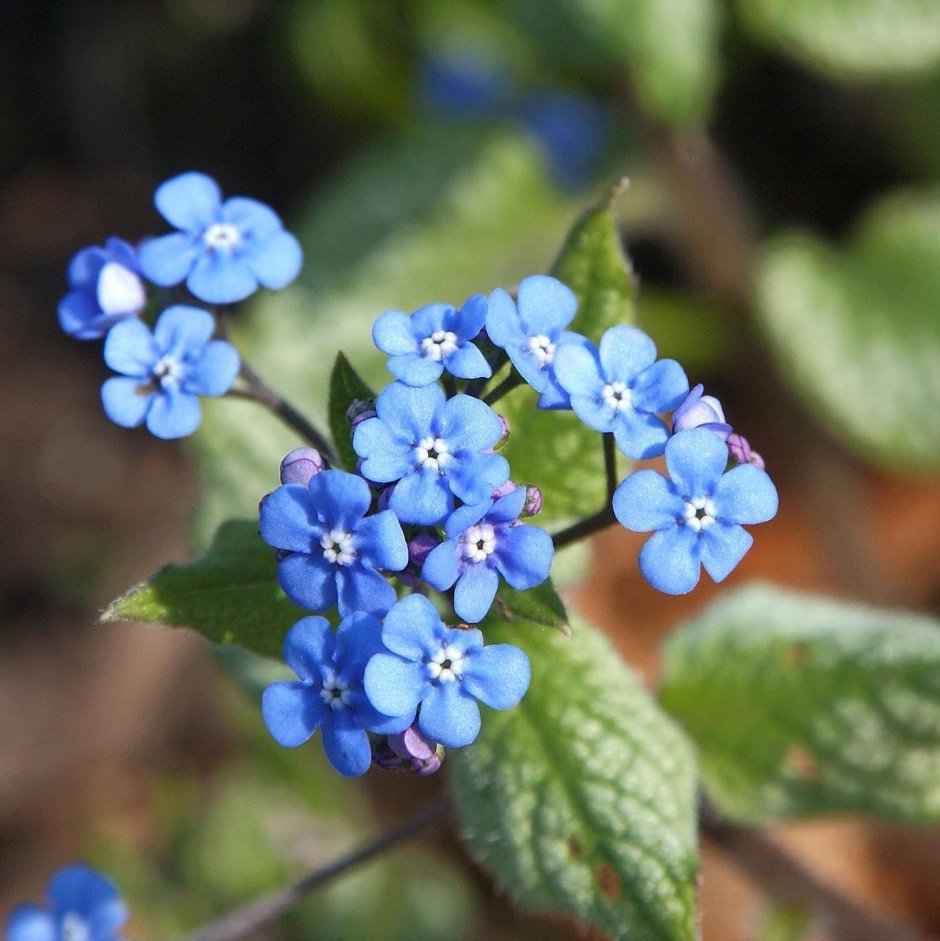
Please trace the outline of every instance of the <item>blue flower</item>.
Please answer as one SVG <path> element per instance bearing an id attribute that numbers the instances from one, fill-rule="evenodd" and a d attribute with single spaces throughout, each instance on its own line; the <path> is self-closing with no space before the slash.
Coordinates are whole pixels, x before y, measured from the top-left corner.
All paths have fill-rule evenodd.
<path id="1" fill-rule="evenodd" d="M 146 293 L 140 277 L 136 252 L 130 245 L 118 238 L 109 238 L 104 247 L 93 246 L 80 250 L 70 262 L 67 275 L 70 290 L 61 300 L 58 307 L 59 324 L 65 333 L 79 340 L 97 339 L 105 335 L 112 326 L 120 321 L 138 316 L 146 304 Z"/>
<path id="2" fill-rule="evenodd" d="M 526 382 L 542 394 L 538 404 L 542 408 L 569 408 L 568 394 L 556 381 L 554 365 L 556 354 L 561 346 L 588 342 L 578 334 L 564 330 L 574 317 L 577 307 L 577 300 L 573 292 L 558 280 L 547 276 L 536 275 L 525 278 L 520 284 L 516 303 L 505 290 L 497 289 L 490 295 L 486 326 L 487 334 L 495 345 L 505 350 L 513 364 Z"/>
<path id="3" fill-rule="evenodd" d="M 266 205 L 251 198 L 234 197 L 222 202 L 220 190 L 214 180 L 202 173 L 188 172 L 168 180 L 156 190 L 155 203 L 162 216 L 180 231 L 144 242 L 140 249 L 140 268 L 144 275 L 159 286 L 172 286 L 184 280 L 192 294 L 208 303 L 231 303 L 244 299 L 261 286 L 272 289 L 283 288 L 295 279 L 302 265 L 302 251 L 296 238 L 284 230 L 279 216 Z"/>
<path id="4" fill-rule="evenodd" d="M 511 89 L 510 78 L 505 69 L 494 61 L 490 50 L 484 47 L 476 48 L 470 45 L 459 50 L 439 49 L 432 51 L 421 64 L 418 79 L 418 92 L 421 103 L 431 111 L 446 117 L 461 118 L 479 118 L 498 114 L 509 97 Z"/>
<path id="5" fill-rule="evenodd" d="M 410 717 L 391 717 L 376 711 L 363 692 L 363 673 L 371 657 L 384 649 L 381 639 L 382 623 L 370 615 L 358 613 L 343 619 L 335 635 L 326 618 L 315 616 L 304 617 L 291 627 L 285 639 L 283 653 L 286 663 L 298 676 L 298 681 L 277 682 L 267 687 L 262 696 L 262 714 L 269 731 L 280 745 L 293 748 L 305 743 L 317 730 L 321 730 L 324 750 L 331 765 L 341 774 L 348 777 L 362 775 L 370 767 L 372 759 L 368 731 L 384 734 L 400 733 L 410 725 Z"/>
<path id="6" fill-rule="evenodd" d="M 425 736 L 448 747 L 468 745 L 476 738 L 480 727 L 479 701 L 495 709 L 510 708 L 518 704 L 530 684 L 530 667 L 525 652 L 509 644 L 484 646 L 480 630 L 445 627 L 431 601 L 420 595 L 411 595 L 396 604 L 384 619 L 382 641 L 389 652 L 374 654 L 365 670 L 364 685 L 368 700 L 382 713 L 412 719 L 419 704 L 418 727 Z"/>
<path id="7" fill-rule="evenodd" d="M 749 549 L 754 539 L 740 525 L 766 522 L 774 517 L 779 503 L 776 490 L 767 473 L 751 465 L 740 465 L 724 473 L 728 460 L 728 446 L 714 433 L 701 428 L 681 432 L 670 439 L 665 448 L 665 461 L 671 480 L 650 469 L 632 474 L 618 486 L 612 502 L 617 520 L 628 529 L 640 532 L 655 531 L 640 552 L 640 570 L 651 586 L 670 594 L 686 594 L 698 583 L 702 565 L 716 583 L 726 578 Z"/>
<path id="8" fill-rule="evenodd" d="M 272 547 L 290 553 L 278 562 L 278 579 L 287 596 L 296 603 L 313 611 L 325 611 L 337 603 L 341 617 L 363 611 L 375 615 L 383 615 L 396 600 L 396 591 L 377 570 L 400 571 L 408 564 L 408 551 L 401 527 L 394 513 L 387 510 L 366 517 L 372 497 L 368 484 L 361 477 L 338 470 L 325 470 L 311 477 L 306 487 L 298 484 L 283 485 L 263 499 L 260 508 L 260 530 L 262 538 Z"/>
<path id="9" fill-rule="evenodd" d="M 157 437 L 168 439 L 188 436 L 200 425 L 201 411 L 198 396 L 219 396 L 225 393 L 235 380 L 239 369 L 239 355 L 232 345 L 224 341 L 209 341 L 215 326 L 212 316 L 204 310 L 183 306 L 173 306 L 164 311 L 157 321 L 153 333 L 139 320 L 128 320 L 115 325 L 108 334 L 104 347 L 104 359 L 108 366 L 123 375 L 106 381 L 102 388 L 102 398 L 105 411 L 111 420 L 124 427 L 135 427 L 145 422 L 149 431 Z"/>
<path id="10" fill-rule="evenodd" d="M 485 451 L 495 445 L 502 433 L 502 426 L 495 412 L 478 399 L 462 394 L 446 399 L 443 390 L 437 385 L 413 388 L 397 382 L 387 387 L 376 399 L 376 416 L 358 424 L 353 437 L 354 450 L 363 458 L 361 471 L 365 477 L 379 483 L 397 483 L 389 499 L 389 506 L 402 522 L 429 525 L 441 524 L 453 510 L 455 497 L 469 504 L 483 502 L 508 479 L 509 467 L 505 457 Z"/>
<path id="11" fill-rule="evenodd" d="M 61 869 L 53 875 L 47 886 L 47 908 L 29 904 L 18 906 L 8 917 L 5 929 L 5 941 L 120 941 L 118 931 L 127 919 L 127 910 L 114 884 L 104 876 L 84 864 L 74 864 Z"/>
<path id="12" fill-rule="evenodd" d="M 522 590 L 534 587 L 548 578 L 554 550 L 551 538 L 544 530 L 516 522 L 527 500 L 526 488 L 521 487 L 498 499 L 457 509 L 446 522 L 445 529 L 448 539 L 430 552 L 422 567 L 421 578 L 438 590 L 446 590 L 456 583 L 454 609 L 459 617 L 471 623 L 479 622 L 487 613 L 495 597 L 500 574 L 514 588 Z"/>
<path id="13" fill-rule="evenodd" d="M 483 328 L 488 307 L 486 297 L 476 295 L 466 301 L 459 311 L 450 305 L 434 304 L 423 307 L 410 316 L 401 311 L 388 311 L 375 322 L 372 333 L 376 348 L 389 355 L 388 369 L 398 379 L 410 386 L 424 386 L 437 381 L 445 369 L 452 375 L 462 379 L 489 378 L 492 374 L 491 368 L 478 348 L 471 342 Z"/>
<path id="14" fill-rule="evenodd" d="M 732 426 L 726 423 L 723 409 L 719 400 L 712 396 L 703 395 L 704 389 L 703 384 L 697 384 L 675 411 L 672 417 L 672 430 L 674 434 L 697 427 L 702 427 L 716 434 L 725 441 L 732 434 Z"/>
<path id="15" fill-rule="evenodd" d="M 620 450 L 630 458 L 648 458 L 662 454 L 670 430 L 655 413 L 672 410 L 682 401 L 688 391 L 688 382 L 682 367 L 673 360 L 657 360 L 654 342 L 644 333 L 635 327 L 617 326 L 607 330 L 601 338 L 599 351 L 590 346 L 569 345 L 560 350 L 556 362 L 556 373 L 559 383 L 570 393 L 571 406 L 580 419 L 591 428 L 606 433 L 612 432 Z"/>

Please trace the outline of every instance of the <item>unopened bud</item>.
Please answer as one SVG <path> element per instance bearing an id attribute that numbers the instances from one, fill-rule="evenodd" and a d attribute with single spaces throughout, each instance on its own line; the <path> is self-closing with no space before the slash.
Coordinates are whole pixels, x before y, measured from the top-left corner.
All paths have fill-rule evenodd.
<path id="1" fill-rule="evenodd" d="M 403 732 L 373 741 L 372 748 L 372 763 L 383 770 L 411 772 L 423 776 L 431 775 L 440 769 L 444 756 L 444 747 L 428 738 L 414 724 Z"/>
<path id="2" fill-rule="evenodd" d="M 730 434 L 726 440 L 731 458 L 738 464 L 745 464 L 750 463 L 752 456 L 752 452 L 749 443 L 746 438 L 738 434 Z"/>
<path id="3" fill-rule="evenodd" d="M 493 448 L 494 452 L 498 452 L 504 449 L 509 440 L 511 432 L 510 426 L 508 421 L 504 416 L 497 414 L 501 430 L 500 436 Z"/>
<path id="4" fill-rule="evenodd" d="M 674 434 L 687 430 L 701 427 L 713 432 L 726 440 L 733 430 L 726 422 L 721 403 L 715 397 L 703 395 L 704 387 L 701 383 L 691 390 L 686 398 L 673 414 L 672 429 Z"/>
<path id="5" fill-rule="evenodd" d="M 346 415 L 346 419 L 349 424 L 351 429 L 355 429 L 358 425 L 369 418 L 376 417 L 375 405 L 374 400 L 364 399 L 354 399 L 347 408 Z"/>
<path id="6" fill-rule="evenodd" d="M 513 492 L 517 489 L 517 485 L 512 480 L 508 480 L 502 485 L 492 492 L 492 499 L 496 500 Z"/>
<path id="7" fill-rule="evenodd" d="M 408 553 L 410 563 L 420 569 L 430 552 L 441 543 L 441 539 L 430 533 L 419 533 L 408 542 Z"/>
<path id="8" fill-rule="evenodd" d="M 306 486 L 311 478 L 324 469 L 325 464 L 321 455 L 316 449 L 309 447 L 301 447 L 293 450 L 285 456 L 280 465 L 280 480 L 282 484 L 298 484 Z"/>
<path id="9" fill-rule="evenodd" d="M 526 488 L 526 496 L 522 511 L 522 515 L 527 516 L 534 516 L 541 512 L 543 503 L 543 496 L 541 491 L 536 485 L 528 485 Z"/>

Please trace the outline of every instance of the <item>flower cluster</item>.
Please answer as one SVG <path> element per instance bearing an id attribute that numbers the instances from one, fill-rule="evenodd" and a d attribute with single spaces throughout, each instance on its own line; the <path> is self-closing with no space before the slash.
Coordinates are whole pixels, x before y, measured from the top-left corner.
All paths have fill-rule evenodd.
<path id="1" fill-rule="evenodd" d="M 105 382 L 101 396 L 106 415 L 119 426 L 134 427 L 144 424 L 157 438 L 177 438 L 190 435 L 202 421 L 198 397 L 224 395 L 234 384 L 241 363 L 234 347 L 223 339 L 212 339 L 217 327 L 211 313 L 189 303 L 192 299 L 217 306 L 243 300 L 260 286 L 275 289 L 288 285 L 299 273 L 302 258 L 300 246 L 272 209 L 253 199 L 237 197 L 223 201 L 216 182 L 204 174 L 188 172 L 160 185 L 154 198 L 159 212 L 178 231 L 134 245 L 110 237 L 103 246 L 85 247 L 74 256 L 68 270 L 69 291 L 60 302 L 58 312 L 61 328 L 80 341 L 104 338 L 104 362 L 119 375 Z M 152 331 L 143 320 L 150 308 L 147 282 L 164 289 L 185 282 L 189 293 L 156 315 Z"/>

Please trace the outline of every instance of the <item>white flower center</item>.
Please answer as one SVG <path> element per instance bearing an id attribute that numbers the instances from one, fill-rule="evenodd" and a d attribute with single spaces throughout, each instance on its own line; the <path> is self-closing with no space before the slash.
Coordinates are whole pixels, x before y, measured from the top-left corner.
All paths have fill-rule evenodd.
<path id="1" fill-rule="evenodd" d="M 467 529 L 460 539 L 464 542 L 463 551 L 463 556 L 472 563 L 484 562 L 494 551 L 496 546 L 496 538 L 493 526 L 486 524 L 478 524 Z"/>
<path id="2" fill-rule="evenodd" d="M 320 691 L 320 695 L 323 700 L 331 709 L 335 711 L 348 706 L 351 695 L 350 687 L 348 683 L 331 673 L 325 680 Z"/>
<path id="3" fill-rule="evenodd" d="M 614 409 L 616 413 L 630 408 L 632 403 L 632 392 L 625 383 L 619 381 L 605 385 L 602 391 L 602 399 L 604 404 Z"/>
<path id="4" fill-rule="evenodd" d="M 241 232 L 238 227 L 230 223 L 215 223 L 207 227 L 203 235 L 203 240 L 207 247 L 216 251 L 232 251 L 241 244 L 242 238 Z"/>
<path id="5" fill-rule="evenodd" d="M 68 912 L 62 919 L 60 927 L 60 935 L 61 941 L 91 941 L 91 931 L 87 921 L 76 912 Z"/>
<path id="6" fill-rule="evenodd" d="M 423 356 L 438 362 L 457 351 L 458 347 L 457 336 L 452 331 L 437 330 L 431 336 L 421 340 L 421 352 Z"/>
<path id="7" fill-rule="evenodd" d="M 528 354 L 534 356 L 538 362 L 540 369 L 552 364 L 555 356 L 556 348 L 554 343 L 545 335 L 537 335 L 529 338 L 526 347 Z"/>
<path id="8" fill-rule="evenodd" d="M 420 440 L 414 451 L 415 457 L 420 467 L 432 469 L 439 472 L 453 459 L 447 444 L 443 439 L 428 436 Z"/>
<path id="9" fill-rule="evenodd" d="M 334 529 L 322 536 L 320 540 L 324 557 L 328 562 L 345 566 L 351 564 L 355 559 L 357 554 L 353 546 L 353 534 L 338 529 Z"/>
<path id="10" fill-rule="evenodd" d="M 685 502 L 683 510 L 684 523 L 698 533 L 715 522 L 717 514 L 716 507 L 711 499 L 702 497 Z"/>
<path id="11" fill-rule="evenodd" d="M 452 682 L 458 679 L 464 670 L 464 653 L 452 645 L 443 645 L 427 664 L 427 669 L 430 679 L 440 682 Z"/>
<path id="12" fill-rule="evenodd" d="M 164 389 L 178 389 L 185 376 L 185 364 L 175 357 L 163 355 L 153 367 L 153 376 Z"/>

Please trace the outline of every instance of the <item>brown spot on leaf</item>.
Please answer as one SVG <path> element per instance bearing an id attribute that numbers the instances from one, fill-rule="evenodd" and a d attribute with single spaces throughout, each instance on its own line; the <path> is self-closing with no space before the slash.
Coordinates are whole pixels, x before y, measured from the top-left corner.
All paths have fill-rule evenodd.
<path id="1" fill-rule="evenodd" d="M 571 856 L 576 859 L 580 859 L 583 855 L 583 847 L 579 840 L 576 837 L 572 836 L 568 838 L 567 843 L 568 849 Z"/>
<path id="2" fill-rule="evenodd" d="M 608 863 L 601 863 L 596 868 L 596 874 L 599 887 L 601 891 L 608 899 L 615 900 L 619 898 L 621 890 L 620 878 L 614 869 Z"/>

